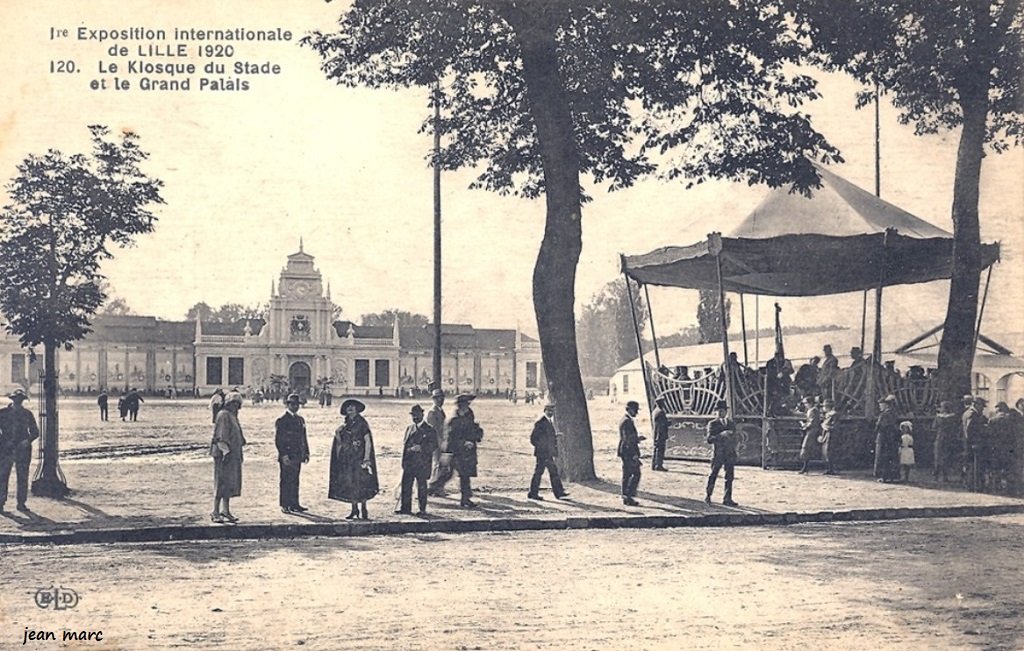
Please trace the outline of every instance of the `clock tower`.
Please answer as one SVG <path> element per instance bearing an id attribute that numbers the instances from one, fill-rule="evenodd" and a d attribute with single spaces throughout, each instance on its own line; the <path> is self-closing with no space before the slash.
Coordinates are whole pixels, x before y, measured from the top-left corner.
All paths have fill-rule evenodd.
<path id="1" fill-rule="evenodd" d="M 272 293 L 269 305 L 268 316 L 269 337 L 272 344 L 321 345 L 329 343 L 331 335 L 332 307 L 329 291 L 325 296 L 321 274 L 314 264 L 314 256 L 304 252 L 300 239 L 300 250 L 287 257 L 287 263 L 280 275 L 276 293 Z"/>

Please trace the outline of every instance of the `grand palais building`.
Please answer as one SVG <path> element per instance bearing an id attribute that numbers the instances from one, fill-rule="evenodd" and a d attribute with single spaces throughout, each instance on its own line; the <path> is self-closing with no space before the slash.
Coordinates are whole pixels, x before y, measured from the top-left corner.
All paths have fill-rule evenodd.
<path id="1" fill-rule="evenodd" d="M 266 318 L 244 320 L 230 324 L 195 321 L 168 321 L 146 316 L 96 316 L 92 332 L 68 351 L 58 352 L 59 382 L 64 392 L 124 391 L 131 387 L 151 393 L 208 395 L 218 388 L 269 388 L 274 381 L 286 381 L 292 390 L 306 391 L 328 377 L 334 394 L 391 395 L 426 390 L 432 376 L 433 326 L 370 327 L 332 319 L 332 303 L 311 255 L 301 250 L 288 256 L 275 290 L 273 285 Z M 447 393 L 472 392 L 483 395 L 538 391 L 544 383 L 539 342 L 513 329 L 481 329 L 461 324 L 442 325 L 442 384 Z M 20 385 L 35 393 L 43 355 L 33 362 L 14 336 L 2 331 L 0 337 L 2 384 Z"/>

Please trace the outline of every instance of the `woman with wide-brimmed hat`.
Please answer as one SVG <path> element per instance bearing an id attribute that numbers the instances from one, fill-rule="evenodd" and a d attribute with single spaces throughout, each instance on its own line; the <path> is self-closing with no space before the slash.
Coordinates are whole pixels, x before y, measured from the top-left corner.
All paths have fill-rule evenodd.
<path id="1" fill-rule="evenodd" d="M 246 442 L 237 416 L 244 400 L 239 392 L 229 392 L 225 397 L 224 405 L 217 415 L 211 449 L 211 455 L 214 461 L 215 499 L 211 518 L 214 522 L 225 523 L 233 523 L 238 521 L 230 512 L 230 498 L 239 496 L 241 492 L 242 477 L 243 447 Z"/>
<path id="2" fill-rule="evenodd" d="M 366 502 L 379 492 L 379 485 L 373 440 L 369 425 L 362 415 L 366 405 L 357 399 L 347 399 L 342 404 L 340 410 L 345 420 L 335 431 L 331 454 L 328 498 L 351 503 L 351 511 L 346 519 L 368 519 Z"/>

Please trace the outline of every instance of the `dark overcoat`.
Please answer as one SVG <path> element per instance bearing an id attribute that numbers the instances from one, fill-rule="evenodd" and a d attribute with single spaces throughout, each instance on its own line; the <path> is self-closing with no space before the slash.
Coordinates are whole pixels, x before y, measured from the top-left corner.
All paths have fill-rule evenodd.
<path id="1" fill-rule="evenodd" d="M 406 430 L 403 442 L 402 467 L 403 471 L 410 472 L 415 477 L 425 479 L 430 476 L 432 469 L 432 456 L 438 445 L 438 437 L 436 431 L 426 421 L 422 421 L 418 424 L 410 424 Z M 413 446 L 419 446 L 419 450 L 412 450 Z"/>
<path id="2" fill-rule="evenodd" d="M 360 502 L 370 499 L 380 491 L 372 435 L 367 421 L 359 414 L 350 417 L 346 416 L 346 422 L 337 428 L 333 441 L 330 468 L 328 498 L 348 502 Z"/>
<path id="3" fill-rule="evenodd" d="M 447 423 L 447 451 L 453 454 L 453 467 L 462 477 L 477 477 L 478 456 L 477 451 L 477 444 L 482 440 L 483 430 L 475 421 L 474 413 L 470 410 L 463 414 L 456 413 Z"/>

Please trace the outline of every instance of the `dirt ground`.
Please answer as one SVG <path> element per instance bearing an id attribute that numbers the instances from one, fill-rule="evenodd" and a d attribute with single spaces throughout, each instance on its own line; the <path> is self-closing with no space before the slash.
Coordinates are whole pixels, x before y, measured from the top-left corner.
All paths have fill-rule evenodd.
<path id="1" fill-rule="evenodd" d="M 1024 515 L 979 519 L 940 519 L 864 524 L 803 525 L 784 528 L 695 529 L 410 536 L 223 543 L 219 542 L 55 547 L 8 547 L 3 550 L 4 588 L 0 594 L 0 648 L 58 648 L 61 642 L 24 642 L 24 631 L 103 630 L 103 640 L 74 647 L 133 650 L 155 648 L 279 649 L 733 649 L 1024 649 L 1024 591 L 1021 586 L 1024 551 Z M 32 600 L 35 589 L 52 585 L 73 588 L 81 597 L 77 608 L 60 611 L 38 609 Z"/>

